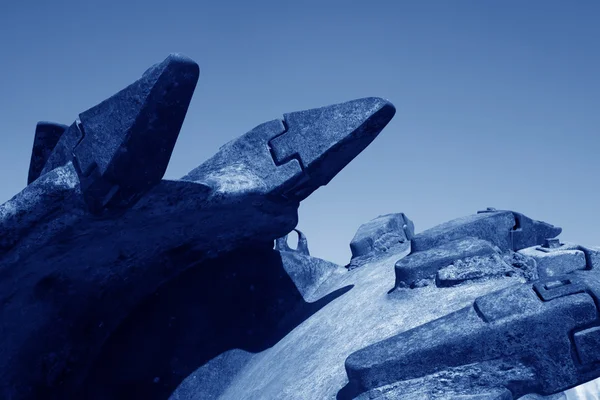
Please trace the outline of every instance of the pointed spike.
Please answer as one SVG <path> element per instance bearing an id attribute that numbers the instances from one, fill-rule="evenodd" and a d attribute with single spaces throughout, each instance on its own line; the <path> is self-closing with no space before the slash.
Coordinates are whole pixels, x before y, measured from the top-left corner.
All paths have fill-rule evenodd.
<path id="1" fill-rule="evenodd" d="M 36 125 L 35 135 L 31 158 L 27 184 L 30 184 L 39 177 L 48 159 L 68 126 L 52 122 L 41 121 Z"/>
<path id="2" fill-rule="evenodd" d="M 395 107 L 388 101 L 380 98 L 370 97 L 319 108 L 285 114 L 284 117 L 287 128 L 286 132 L 271 140 L 270 144 L 276 164 L 280 165 L 296 158 L 305 172 L 310 178 L 310 182 L 304 184 L 295 193 L 301 200 L 317 188 L 326 184 L 375 139 L 393 117 L 395 113 Z"/>
<path id="3" fill-rule="evenodd" d="M 58 141 L 48 158 L 40 174 L 40 176 L 45 174 L 72 161 L 73 157 L 73 150 L 77 144 L 81 141 L 82 137 L 80 131 L 77 127 L 76 123 L 73 123 L 66 129 Z"/>
<path id="4" fill-rule="evenodd" d="M 199 75 L 199 67 L 193 60 L 178 54 L 172 54 L 166 60 L 148 69 L 140 79 L 100 104 L 80 114 L 80 126 L 83 138 L 74 150 L 74 163 L 79 173 L 86 201 L 92 210 L 98 212 L 105 207 L 129 207 L 153 186 L 161 180 L 165 172 L 192 97 Z"/>

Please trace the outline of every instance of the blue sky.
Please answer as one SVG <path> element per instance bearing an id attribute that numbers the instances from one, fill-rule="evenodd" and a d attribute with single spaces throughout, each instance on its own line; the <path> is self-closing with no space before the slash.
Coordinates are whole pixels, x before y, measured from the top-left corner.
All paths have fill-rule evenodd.
<path id="1" fill-rule="evenodd" d="M 344 265 L 350 258 L 349 244 L 359 225 L 384 213 L 405 212 L 414 222 L 418 231 L 489 206 L 512 210 L 564 227 L 563 239 L 590 245 L 600 245 L 599 182 L 600 72 L 600 1 L 459 1 L 238 1 L 56 1 L 27 0 L 0 5 L 0 119 L 2 123 L 0 146 L 0 202 L 6 201 L 25 186 L 36 121 L 49 120 L 70 124 L 79 114 L 137 79 L 149 66 L 164 59 L 170 52 L 181 52 L 198 61 L 202 73 L 165 178 L 179 178 L 212 155 L 225 142 L 285 113 L 370 96 L 386 97 L 397 106 L 396 117 L 375 141 L 327 186 L 318 190 L 301 205 L 299 228 L 307 234 L 312 254 Z"/>

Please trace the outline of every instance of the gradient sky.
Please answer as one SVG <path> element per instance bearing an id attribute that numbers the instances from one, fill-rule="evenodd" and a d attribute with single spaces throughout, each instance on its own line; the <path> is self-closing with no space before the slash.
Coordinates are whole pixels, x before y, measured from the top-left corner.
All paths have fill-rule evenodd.
<path id="1" fill-rule="evenodd" d="M 397 106 L 397 115 L 379 137 L 327 186 L 318 190 L 301 205 L 299 228 L 306 233 L 312 254 L 344 265 L 350 258 L 349 244 L 358 227 L 378 215 L 404 211 L 414 222 L 418 231 L 489 206 L 518 211 L 563 227 L 563 239 L 587 245 L 600 245 L 599 213 L 600 89 L 600 2 L 594 1 L 353 1 L 114 1 L 21 1 L 0 4 L 0 118 L 2 122 L 0 149 L 0 202 L 6 201 L 25 186 L 36 121 L 49 120 L 70 124 L 79 114 L 136 80 L 147 68 L 173 52 L 181 52 L 198 61 L 202 73 L 165 178 L 179 178 L 215 153 L 221 145 L 258 125 L 286 113 L 369 96 L 385 97 Z"/>

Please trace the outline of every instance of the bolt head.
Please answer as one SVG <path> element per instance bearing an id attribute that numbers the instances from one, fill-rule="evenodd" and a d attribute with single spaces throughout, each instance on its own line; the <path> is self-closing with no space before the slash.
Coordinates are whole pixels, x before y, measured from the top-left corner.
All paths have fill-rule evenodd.
<path id="1" fill-rule="evenodd" d="M 560 242 L 558 238 L 546 238 L 542 247 L 547 248 L 557 248 L 561 246 Z"/>

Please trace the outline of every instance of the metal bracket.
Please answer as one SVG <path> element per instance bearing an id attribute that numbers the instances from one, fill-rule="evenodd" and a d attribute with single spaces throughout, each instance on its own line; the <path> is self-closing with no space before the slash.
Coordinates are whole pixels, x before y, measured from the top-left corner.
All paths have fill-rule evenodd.
<path id="1" fill-rule="evenodd" d="M 305 185 L 311 181 L 310 177 L 298 152 L 284 155 L 280 154 L 277 143 L 283 135 L 287 134 L 290 128 L 284 118 L 281 121 L 284 128 L 283 132 L 280 133 L 270 139 L 267 144 L 270 153 L 274 163 L 277 167 L 283 165 L 291 161 L 296 160 L 302 172 L 299 178 L 294 181 L 290 186 L 286 187 L 281 196 L 288 200 L 291 197 L 297 197 L 302 191 Z"/>

